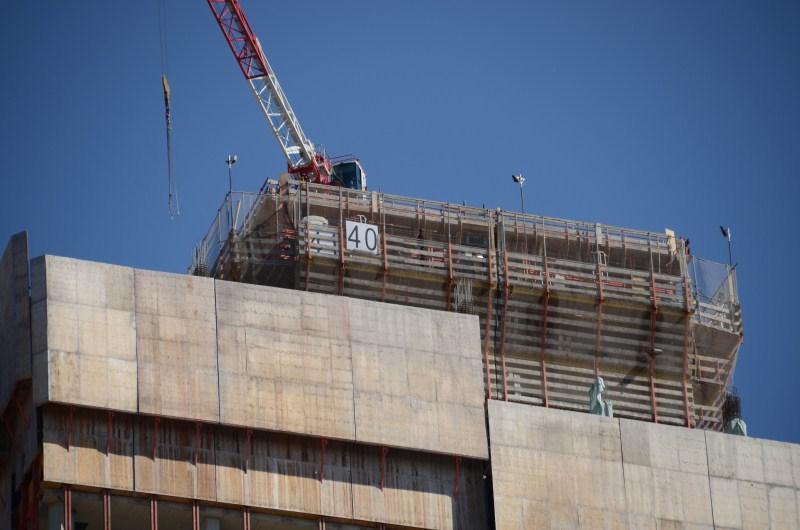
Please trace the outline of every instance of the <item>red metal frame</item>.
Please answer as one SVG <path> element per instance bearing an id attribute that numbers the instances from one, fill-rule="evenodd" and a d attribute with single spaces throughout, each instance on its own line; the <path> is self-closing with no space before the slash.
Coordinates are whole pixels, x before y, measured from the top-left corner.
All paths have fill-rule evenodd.
<path id="1" fill-rule="evenodd" d="M 600 361 L 602 336 L 603 318 L 603 312 L 604 294 L 602 272 L 602 267 L 598 256 L 597 273 L 597 321 L 595 343 L 595 363 L 594 368 L 595 378 L 600 377 Z"/>
<path id="2" fill-rule="evenodd" d="M 64 509 L 64 524 L 65 528 L 69 529 L 73 529 L 72 510 L 72 492 L 69 486 L 64 486 L 63 490 L 64 502 L 63 501 Z"/>
<path id="3" fill-rule="evenodd" d="M 200 507 L 198 501 L 194 500 L 192 503 L 192 526 L 193 530 L 200 530 Z"/>
<path id="4" fill-rule="evenodd" d="M 652 412 L 652 418 L 654 423 L 659 423 L 658 410 L 655 387 L 656 327 L 657 317 L 659 308 L 658 303 L 658 297 L 655 286 L 655 278 L 651 267 L 650 279 L 651 297 L 652 305 L 650 315 L 650 336 L 649 343 L 650 349 L 648 353 L 649 361 L 649 379 L 650 393 Z"/>
<path id="5" fill-rule="evenodd" d="M 223 34 L 244 76 L 248 80 L 256 79 L 273 74 L 268 67 L 268 63 L 240 5 L 238 0 L 206 0 L 215 19 Z M 331 166 L 330 161 L 323 155 L 314 153 L 314 159 L 305 165 L 297 167 L 288 166 L 289 172 L 309 180 L 323 184 L 330 184 L 331 180 L 330 176 Z"/>
<path id="6" fill-rule="evenodd" d="M 550 276 L 547 255 L 543 259 L 544 273 L 543 316 L 541 333 L 540 356 L 540 365 L 543 395 L 543 404 L 546 408 L 550 406 L 549 399 L 547 379 L 546 354 L 547 342 L 547 330 L 549 306 L 550 294 Z"/>
<path id="7" fill-rule="evenodd" d="M 503 298 L 503 302 L 501 314 L 501 325 L 500 348 L 501 363 L 503 400 L 508 401 L 507 373 L 506 358 L 506 327 L 507 307 L 510 294 L 510 290 L 508 276 L 508 252 L 503 252 L 503 273 L 504 277 Z"/>
<path id="8" fill-rule="evenodd" d="M 103 526 L 104 530 L 111 530 L 111 516 L 110 499 L 110 495 L 108 490 L 104 490 L 102 493 L 103 511 Z"/>
<path id="9" fill-rule="evenodd" d="M 158 530 L 158 502 L 157 497 L 154 495 L 150 497 L 150 530 Z"/>
<path id="10" fill-rule="evenodd" d="M 245 507 L 242 508 L 243 524 L 243 530 L 250 530 L 250 522 L 251 516 L 249 508 Z"/>

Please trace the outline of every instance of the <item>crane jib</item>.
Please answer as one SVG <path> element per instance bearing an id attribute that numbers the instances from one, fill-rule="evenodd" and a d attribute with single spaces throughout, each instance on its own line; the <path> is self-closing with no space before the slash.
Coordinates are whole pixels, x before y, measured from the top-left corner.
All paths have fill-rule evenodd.
<path id="1" fill-rule="evenodd" d="M 246 19 L 238 0 L 206 0 L 244 76 L 248 82 L 259 105 L 287 161 L 290 172 L 302 179 L 327 184 L 331 183 L 331 169 L 330 162 L 324 154 L 317 153 L 312 142 L 306 137 L 274 73 L 270 67 L 265 54 Z"/>

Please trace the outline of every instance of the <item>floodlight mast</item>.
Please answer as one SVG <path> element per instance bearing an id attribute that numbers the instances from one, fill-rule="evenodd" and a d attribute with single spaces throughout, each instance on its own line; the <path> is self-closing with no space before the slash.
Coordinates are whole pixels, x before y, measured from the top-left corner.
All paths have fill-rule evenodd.
<path id="1" fill-rule="evenodd" d="M 313 144 L 305 135 L 295 114 L 278 81 L 257 38 L 252 31 L 238 0 L 206 0 L 244 76 L 251 88 L 287 161 L 289 172 L 297 178 L 323 184 L 331 184 L 331 163 L 325 154 L 317 153 Z"/>

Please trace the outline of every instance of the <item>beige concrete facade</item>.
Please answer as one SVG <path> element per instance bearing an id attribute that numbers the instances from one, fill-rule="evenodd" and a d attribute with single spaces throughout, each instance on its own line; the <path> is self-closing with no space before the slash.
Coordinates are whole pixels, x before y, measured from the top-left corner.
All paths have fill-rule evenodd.
<path id="1" fill-rule="evenodd" d="M 543 528 L 622 529 L 800 529 L 800 446 L 796 445 L 622 419 L 618 420 L 490 400 L 489 415 L 496 528 L 501 529 Z"/>
<path id="2" fill-rule="evenodd" d="M 734 530 L 800 528 L 800 446 L 625 419 L 618 419 L 485 399 L 477 317 L 360 300 L 46 256 L 32 261 L 30 300 L 26 302 L 27 268 L 21 267 L 28 248 L 19 240 L 0 259 L 0 324 L 3 391 L 9 401 L 5 410 L 14 438 L 0 446 L 0 480 L 22 490 L 38 481 L 57 493 L 65 486 L 146 502 L 158 498 L 166 511 L 196 501 L 209 510 L 261 510 L 287 517 L 334 518 L 331 524 L 394 525 L 406 528 L 477 529 L 497 529 L 538 528 Z M 0 530 L 10 518 L 10 505 L 0 503 Z"/>
<path id="3" fill-rule="evenodd" d="M 45 255 L 33 261 L 34 347 L 34 394 L 38 405 L 52 402 L 318 436 L 480 458 L 488 458 L 483 405 L 480 339 L 475 317 L 281 289 L 133 269 Z"/>
<path id="4" fill-rule="evenodd" d="M 464 459 L 457 468 L 453 456 L 390 449 L 381 464 L 381 447 L 328 440 L 323 451 L 320 439 L 265 431 L 252 431 L 248 440 L 248 430 L 161 418 L 156 425 L 154 418 L 140 415 L 116 414 L 109 420 L 106 412 L 81 408 L 48 405 L 43 408 L 43 481 L 55 484 L 65 483 L 81 486 L 253 507 L 286 512 L 436 529 L 481 529 L 487 526 L 484 462 Z"/>
<path id="5" fill-rule="evenodd" d="M 28 248 L 27 233 L 23 232 L 13 236 L 0 257 L 0 346 L 0 408 L 6 407 L 17 382 L 31 378 L 30 337 L 30 300 L 28 294 L 29 275 L 28 270 Z"/>

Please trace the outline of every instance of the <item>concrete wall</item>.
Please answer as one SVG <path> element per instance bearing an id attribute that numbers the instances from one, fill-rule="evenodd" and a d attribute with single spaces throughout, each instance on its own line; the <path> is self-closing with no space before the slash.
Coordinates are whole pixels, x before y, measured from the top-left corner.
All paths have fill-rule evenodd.
<path id="1" fill-rule="evenodd" d="M 28 293 L 29 276 L 28 271 L 28 241 L 26 232 L 21 232 L 11 237 L 0 259 L 0 411 L 5 408 L 17 382 L 31 377 L 30 316 L 30 305 Z"/>
<path id="2" fill-rule="evenodd" d="M 536 528 L 725 529 L 800 529 L 800 446 L 629 420 L 619 420 L 491 400 L 489 404 L 489 417 L 496 525 L 498 529 Z"/>
<path id="3" fill-rule="evenodd" d="M 318 438 L 252 430 L 249 440 L 246 429 L 207 425 L 184 421 L 163 419 L 156 424 L 153 417 L 117 413 L 110 419 L 105 411 L 47 405 L 43 409 L 43 480 L 52 484 L 68 483 L 124 491 L 200 500 L 338 518 L 438 529 L 487 529 L 485 462 L 466 459 L 459 462 L 457 497 L 456 492 L 456 465 L 454 457 L 392 448 L 381 465 L 381 448 L 352 442 L 327 441 L 323 460 L 321 442 Z M 380 488 L 382 466 L 384 470 L 384 489 Z"/>
<path id="4" fill-rule="evenodd" d="M 34 322 L 34 393 L 37 404 L 52 402 L 281 431 L 487 459 L 479 328 L 476 317 L 346 298 L 128 268 L 45 255 L 32 263 Z"/>

